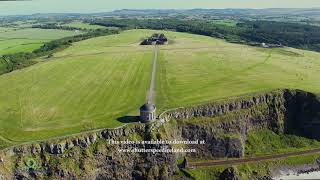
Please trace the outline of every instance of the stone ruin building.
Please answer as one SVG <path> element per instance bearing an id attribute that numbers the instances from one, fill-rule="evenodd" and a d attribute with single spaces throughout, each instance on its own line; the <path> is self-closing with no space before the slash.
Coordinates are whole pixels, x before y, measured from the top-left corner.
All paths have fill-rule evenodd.
<path id="1" fill-rule="evenodd" d="M 164 34 L 156 34 L 158 33 L 154 34 L 150 37 L 142 41 L 140 45 L 164 45 L 168 43 L 168 40 Z"/>

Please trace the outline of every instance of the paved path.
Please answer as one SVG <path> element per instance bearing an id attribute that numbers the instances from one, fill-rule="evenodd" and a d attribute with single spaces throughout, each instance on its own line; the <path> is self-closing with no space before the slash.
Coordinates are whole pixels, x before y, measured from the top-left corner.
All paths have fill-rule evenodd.
<path id="1" fill-rule="evenodd" d="M 155 89 L 156 73 L 156 68 L 158 56 L 158 47 L 159 46 L 155 45 L 154 54 L 153 67 L 152 72 L 152 76 L 151 80 L 150 87 L 148 94 L 147 101 L 148 103 L 155 104 Z"/>
<path id="2" fill-rule="evenodd" d="M 200 162 L 190 162 L 190 167 L 198 168 L 201 167 L 211 167 L 215 166 L 232 165 L 237 165 L 246 163 L 264 161 L 269 160 L 273 160 L 286 158 L 290 157 L 308 155 L 316 154 L 320 153 L 320 148 L 317 149 L 307 150 L 306 151 L 296 152 L 281 154 L 272 155 L 256 157 L 243 158 L 239 159 L 225 160 L 216 161 Z"/>

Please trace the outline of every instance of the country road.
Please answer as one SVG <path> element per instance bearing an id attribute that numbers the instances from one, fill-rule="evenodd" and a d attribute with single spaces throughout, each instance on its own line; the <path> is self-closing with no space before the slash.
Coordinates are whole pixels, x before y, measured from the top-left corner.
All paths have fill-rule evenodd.
<path id="1" fill-rule="evenodd" d="M 219 166 L 228 165 L 237 165 L 247 163 L 265 161 L 270 160 L 281 159 L 290 157 L 308 155 L 317 154 L 319 153 L 320 155 L 320 148 L 318 148 L 316 149 L 309 150 L 298 152 L 293 152 L 289 153 L 272 155 L 256 157 L 251 157 L 238 159 L 214 161 L 202 162 L 191 162 L 190 161 L 189 166 L 194 168 L 207 167 Z"/>
<path id="2" fill-rule="evenodd" d="M 155 89 L 156 73 L 156 68 L 158 56 L 158 46 L 156 45 L 155 44 L 154 53 L 153 66 L 152 71 L 152 75 L 151 79 L 150 88 L 148 93 L 147 102 L 153 104 L 155 104 Z"/>

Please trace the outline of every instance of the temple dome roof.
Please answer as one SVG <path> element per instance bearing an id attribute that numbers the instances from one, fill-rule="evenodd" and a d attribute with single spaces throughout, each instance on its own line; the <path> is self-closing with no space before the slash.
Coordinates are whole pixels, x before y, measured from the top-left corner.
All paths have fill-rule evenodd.
<path id="1" fill-rule="evenodd" d="M 155 105 L 148 103 L 144 104 L 144 105 L 140 107 L 140 111 L 144 111 L 151 112 L 155 110 L 156 109 Z"/>

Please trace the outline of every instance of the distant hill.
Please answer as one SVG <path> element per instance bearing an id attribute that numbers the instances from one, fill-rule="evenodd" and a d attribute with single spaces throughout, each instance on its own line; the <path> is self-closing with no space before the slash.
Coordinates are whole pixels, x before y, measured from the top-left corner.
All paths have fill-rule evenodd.
<path id="1" fill-rule="evenodd" d="M 235 16 L 242 15 L 253 16 L 257 15 L 270 16 L 291 15 L 300 16 L 313 16 L 320 17 L 320 8 L 273 8 L 269 9 L 189 9 L 185 10 L 169 9 L 128 9 L 116 10 L 112 12 L 104 13 L 101 14 L 116 15 L 157 15 L 161 14 L 174 15 L 180 14 L 181 15 L 206 15 L 229 16 Z"/>
<path id="2" fill-rule="evenodd" d="M 235 18 L 245 16 L 251 16 L 257 18 L 256 15 L 265 16 L 294 16 L 320 18 L 320 8 L 271 8 L 267 9 L 125 9 L 115 10 L 110 12 L 88 13 L 55 13 L 39 14 L 11 16 L 0 16 L 0 19 L 5 17 L 18 18 L 47 18 L 51 17 L 58 18 L 81 18 L 90 16 L 129 16 L 127 15 L 134 16 L 149 16 L 164 15 L 168 16 L 183 15 L 203 15 L 226 16 L 234 16 Z"/>

